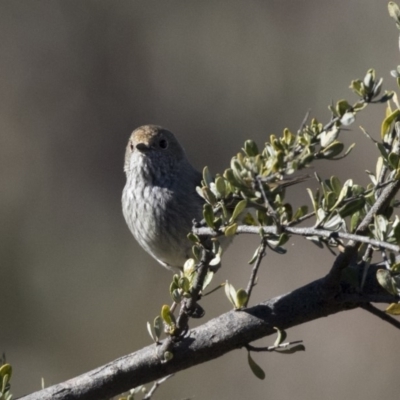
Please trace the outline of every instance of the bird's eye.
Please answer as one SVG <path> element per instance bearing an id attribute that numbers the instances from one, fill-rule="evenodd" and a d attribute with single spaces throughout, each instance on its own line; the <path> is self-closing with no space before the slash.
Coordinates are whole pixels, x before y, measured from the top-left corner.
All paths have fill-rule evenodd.
<path id="1" fill-rule="evenodd" d="M 131 151 L 133 151 L 134 150 L 134 146 L 132 142 L 130 142 L 129 145 Z"/>
<path id="2" fill-rule="evenodd" d="M 168 143 L 167 140 L 163 139 L 162 138 L 159 142 L 159 147 L 163 149 L 166 149 L 168 147 Z"/>

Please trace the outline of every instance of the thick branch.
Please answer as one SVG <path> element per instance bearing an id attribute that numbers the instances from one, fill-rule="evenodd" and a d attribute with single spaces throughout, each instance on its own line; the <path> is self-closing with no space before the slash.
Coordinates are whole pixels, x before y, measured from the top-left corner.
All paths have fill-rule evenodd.
<path id="1" fill-rule="evenodd" d="M 353 309 L 368 301 L 368 296 L 387 295 L 374 278 L 377 267 L 371 267 L 369 276 L 365 284 L 363 294 L 358 294 L 355 288 L 343 282 L 334 296 L 327 292 L 325 278 L 317 280 L 288 294 L 274 298 L 242 311 L 231 311 L 209 321 L 197 328 L 172 347 L 173 359 L 167 362 L 161 362 L 160 348 L 164 347 L 153 344 L 142 349 L 75 378 L 26 396 L 20 400 L 76 400 L 96 400 L 107 399 L 135 387 L 161 378 L 165 376 L 221 356 L 233 350 L 238 349 L 255 340 L 276 333 L 274 327 L 285 329 L 342 311 Z M 348 299 L 347 295 L 351 295 L 351 302 Z"/>

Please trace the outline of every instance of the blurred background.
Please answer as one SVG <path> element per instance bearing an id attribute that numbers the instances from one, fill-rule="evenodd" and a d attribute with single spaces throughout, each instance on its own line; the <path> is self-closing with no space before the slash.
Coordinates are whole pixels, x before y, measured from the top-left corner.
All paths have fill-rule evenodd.
<path id="1" fill-rule="evenodd" d="M 124 149 L 131 131 L 142 124 L 160 124 L 175 132 L 198 170 L 207 164 L 213 173 L 222 172 L 246 139 L 252 138 L 261 146 L 271 133 L 280 134 L 285 126 L 296 132 L 308 110 L 323 123 L 329 120 L 328 104 L 343 98 L 356 100 L 348 87 L 352 79 L 363 78 L 368 68 L 376 68 L 378 76 L 384 76 L 384 89 L 395 89 L 395 83 L 388 72 L 399 64 L 398 33 L 387 11 L 387 2 L 374 0 L 330 1 L 182 1 L 102 0 L 36 1 L 4 0 L 0 2 L 0 295 L 1 307 L 0 348 L 14 368 L 12 392 L 17 396 L 40 389 L 42 376 L 48 386 L 73 377 L 151 343 L 145 327 L 170 300 L 168 290 L 172 275 L 137 246 L 122 217 L 120 199 L 125 180 L 123 169 Z M 239 399 L 364 399 L 389 398 L 398 393 L 398 357 L 393 345 L 399 334 L 394 328 L 360 310 L 342 313 L 289 330 L 289 340 L 304 339 L 307 351 L 291 356 L 257 353 L 254 357 L 266 372 L 266 380 L 260 381 L 251 374 L 244 349 L 236 351 L 216 360 L 177 374 L 161 387 L 154 398 Z M 326 274 L 334 258 L 302 238 L 293 239 L 286 256 L 267 255 L 251 303 L 288 292 Z M 361 124 L 377 139 L 384 109 L 383 105 L 371 106 L 342 137 L 346 144 L 358 142 L 350 158 L 337 162 L 322 162 L 316 165 L 323 179 L 335 174 L 343 180 L 351 177 L 363 185 L 369 183 L 364 170 L 375 170 L 376 148 L 359 130 Z M 240 236 L 228 251 L 214 283 L 228 279 L 237 287 L 245 287 L 251 269 L 247 263 L 258 244 L 258 238 Z M 222 290 L 203 300 L 207 319 L 231 309 Z M 288 191 L 298 204 L 309 203 L 305 188 L 316 186 L 312 180 Z M 261 344 L 272 345 L 274 338 L 265 338 Z"/>

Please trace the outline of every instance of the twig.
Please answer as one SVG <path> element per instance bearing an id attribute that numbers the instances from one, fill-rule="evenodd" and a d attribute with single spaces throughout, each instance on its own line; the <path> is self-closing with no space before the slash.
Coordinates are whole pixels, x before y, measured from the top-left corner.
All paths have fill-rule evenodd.
<path id="1" fill-rule="evenodd" d="M 257 176 L 256 179 L 257 185 L 262 195 L 264 202 L 265 207 L 267 208 L 276 225 L 280 227 L 280 222 L 277 214 L 275 209 L 273 208 L 268 199 L 262 184 L 262 180 L 260 176 Z"/>
<path id="2" fill-rule="evenodd" d="M 381 319 L 386 322 L 399 329 L 400 329 L 400 321 L 397 320 L 393 318 L 389 315 L 384 312 L 384 311 L 380 310 L 368 302 L 367 304 L 364 304 L 360 305 L 361 308 L 367 311 Z"/>
<path id="3" fill-rule="evenodd" d="M 351 240 L 355 242 L 366 243 L 378 248 L 390 250 L 394 252 L 400 252 L 400 246 L 381 241 L 357 234 L 353 234 L 344 232 L 337 232 L 328 230 L 304 227 L 293 227 L 286 225 L 281 225 L 281 231 L 295 235 L 308 237 L 309 236 L 315 236 L 330 239 L 336 239 Z M 194 228 L 192 232 L 200 236 L 217 236 L 222 235 L 222 232 L 217 232 L 209 228 L 201 227 L 203 228 Z M 236 234 L 259 234 L 260 227 L 252 226 L 242 225 L 237 228 Z M 265 234 L 279 235 L 278 231 L 275 226 L 266 226 L 262 228 Z M 400 185 L 400 181 L 396 181 L 398 185 Z"/>
<path id="4" fill-rule="evenodd" d="M 149 391 L 143 398 L 142 400 L 150 400 L 152 396 L 160 385 L 173 376 L 175 375 L 173 374 L 171 374 L 155 382 L 152 387 Z"/>
<path id="5" fill-rule="evenodd" d="M 280 345 L 274 345 L 266 347 L 257 347 L 247 344 L 244 346 L 248 351 L 259 352 L 271 352 L 276 350 L 277 349 L 283 349 L 293 345 L 303 343 L 303 341 L 302 340 L 298 340 L 296 341 L 289 342 L 278 344 Z"/>
<path id="6" fill-rule="evenodd" d="M 311 111 L 311 109 L 308 109 L 303 119 L 299 129 L 297 132 L 297 134 L 300 134 L 302 132 L 306 125 Z"/>
<path id="7" fill-rule="evenodd" d="M 246 290 L 247 296 L 248 294 L 247 299 L 243 307 L 247 307 L 252 291 L 252 290 L 255 285 L 255 281 L 257 277 L 258 270 L 262 260 L 265 255 L 265 251 L 267 244 L 267 240 L 264 236 L 261 241 L 261 243 L 258 249 L 258 252 L 257 257 L 254 263 L 249 281 Z"/>
<path id="8" fill-rule="evenodd" d="M 190 293 L 191 297 L 183 301 L 177 320 L 177 325 L 176 335 L 177 337 L 184 333 L 188 330 L 188 321 L 191 314 L 195 311 L 199 295 L 202 289 L 204 280 L 208 271 L 210 261 L 212 257 L 210 252 L 203 247 L 202 257 L 199 264 L 197 268 L 197 274 L 195 279 Z"/>

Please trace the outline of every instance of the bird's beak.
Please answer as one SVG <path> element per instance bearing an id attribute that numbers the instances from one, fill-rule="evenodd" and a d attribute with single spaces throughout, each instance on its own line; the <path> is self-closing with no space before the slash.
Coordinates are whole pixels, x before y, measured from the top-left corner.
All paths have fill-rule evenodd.
<path id="1" fill-rule="evenodd" d="M 141 142 L 137 144 L 136 145 L 136 149 L 140 151 L 141 152 L 145 152 L 149 150 L 150 148 L 150 146 L 148 144 Z"/>

